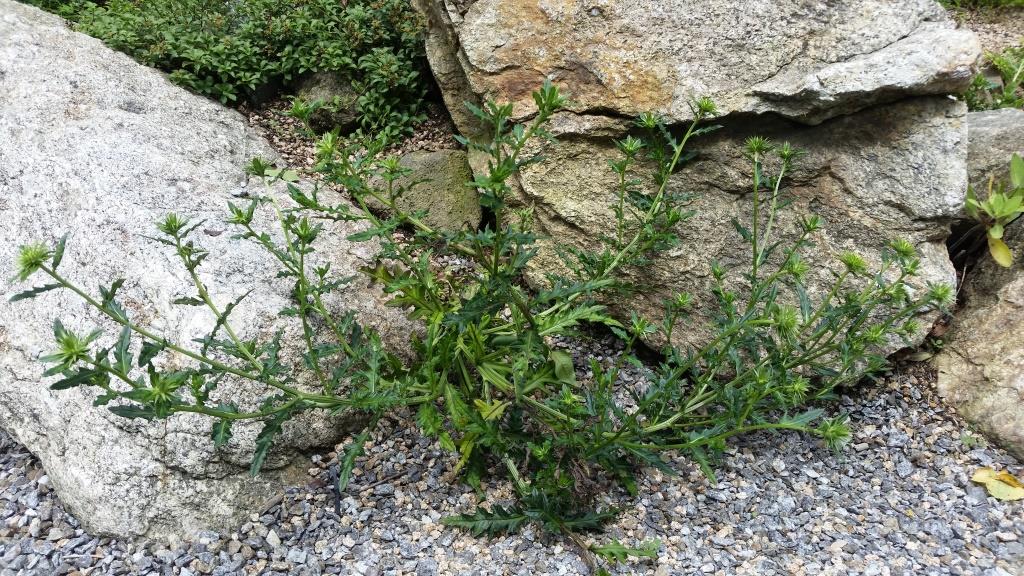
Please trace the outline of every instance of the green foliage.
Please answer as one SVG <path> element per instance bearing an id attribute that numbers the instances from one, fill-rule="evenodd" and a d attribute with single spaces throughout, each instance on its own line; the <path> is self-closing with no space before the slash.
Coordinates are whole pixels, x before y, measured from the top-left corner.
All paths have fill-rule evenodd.
<path id="1" fill-rule="evenodd" d="M 965 432 L 960 435 L 960 440 L 963 446 L 969 450 L 979 447 L 987 447 L 987 442 L 984 437 L 969 432 Z"/>
<path id="2" fill-rule="evenodd" d="M 1013 255 L 1003 238 L 1006 227 L 1024 214 L 1024 159 L 1013 153 L 1010 164 L 1010 183 L 995 183 L 994 179 L 989 181 L 987 197 L 983 200 L 978 199 L 973 189 L 969 187 L 965 208 L 967 215 L 978 222 L 985 230 L 990 253 L 993 259 L 1003 267 L 1010 267 L 1013 262 Z"/>
<path id="3" fill-rule="evenodd" d="M 74 19 L 76 15 L 90 3 L 86 0 L 21 0 L 25 3 L 57 14 L 68 19 Z"/>
<path id="4" fill-rule="evenodd" d="M 609 544 L 591 547 L 590 550 L 600 557 L 613 562 L 624 562 L 629 556 L 638 557 L 656 558 L 658 550 L 661 544 L 657 539 L 646 543 L 642 546 L 638 548 L 626 546 L 617 541 L 613 541 Z"/>
<path id="5" fill-rule="evenodd" d="M 980 74 L 975 77 L 968 91 L 964 95 L 964 100 L 972 111 L 1006 108 L 1024 108 L 1024 46 L 1009 47 L 1000 53 L 988 53 L 985 57 L 997 73 L 999 77 L 998 81 L 991 80 L 984 74 Z"/>
<path id="6" fill-rule="evenodd" d="M 464 529 L 470 532 L 475 536 L 486 535 L 493 536 L 516 531 L 531 520 L 525 512 L 506 509 L 500 506 L 495 506 L 491 512 L 481 509 L 471 514 L 449 517 L 442 519 L 443 524 Z"/>
<path id="7" fill-rule="evenodd" d="M 1020 7 L 1024 7 L 1024 0 L 940 0 L 941 4 L 948 8 L 955 9 L 1001 8 Z"/>
<path id="8" fill-rule="evenodd" d="M 362 129 L 368 133 L 387 131 L 393 136 L 408 130 L 418 118 L 423 90 L 421 19 L 406 0 L 305 0 L 300 2 L 284 0 L 111 0 L 107 2 L 31 0 L 35 4 L 74 20 L 76 29 L 94 37 L 148 65 L 167 71 L 176 83 L 225 103 L 235 103 L 311 72 L 335 72 L 350 80 L 360 96 L 357 104 Z"/>
<path id="9" fill-rule="evenodd" d="M 377 419 L 403 406 L 412 409 L 421 432 L 452 453 L 452 470 L 477 488 L 490 477 L 508 481 L 517 495 L 514 502 L 449 518 L 444 523 L 480 534 L 501 533 L 532 523 L 570 539 L 589 562 L 655 555 L 656 542 L 632 548 L 619 544 L 587 545 L 578 534 L 598 530 L 618 514 L 601 497 L 617 486 L 635 494 L 637 471 L 648 466 L 675 473 L 660 455 L 668 451 L 686 454 L 713 480 L 713 465 L 734 436 L 757 431 L 801 431 L 838 450 L 850 436 L 845 416 L 829 418 L 814 404 L 834 398 L 836 390 L 885 365 L 877 347 L 916 331 L 915 313 L 950 302 L 950 287 L 908 288 L 920 264 L 909 242 L 894 240 L 876 266 L 857 254 L 846 254 L 829 292 L 813 303 L 802 281 L 809 268 L 802 258 L 823 224 L 815 215 L 803 217 L 792 241 L 777 239 L 786 178 L 801 154 L 789 146 L 754 137 L 745 144 L 751 168 L 752 221 L 734 224 L 751 258 L 744 288 L 727 284 L 723 268 L 715 264 L 716 335 L 698 350 L 664 346 L 659 363 L 643 364 L 636 352 L 642 341 L 656 336 L 666 342 L 689 315 L 692 297 L 682 293 L 668 300 L 660 322 L 634 315 L 627 324 L 608 315 L 604 300 L 650 287 L 628 283 L 621 270 L 642 265 L 679 242 L 675 231 L 688 217 L 683 198 L 668 192 L 671 176 L 692 157 L 691 140 L 717 127 L 707 123 L 717 112 L 709 99 L 692 103 L 693 123 L 677 131 L 649 113 L 637 119 L 637 134 L 617 143 L 623 157 L 610 165 L 620 182 L 610 201 L 615 228 L 589 250 L 561 249 L 565 272 L 549 271 L 547 287 L 537 292 L 525 288 L 521 277 L 538 251 L 529 208 L 514 208 L 511 178 L 525 166 L 537 162 L 544 142 L 552 139 L 544 126 L 565 101 L 556 87 L 547 84 L 533 95 L 538 114 L 526 125 L 512 123 L 512 107 L 491 102 L 469 109 L 490 129 L 491 142 L 463 142 L 489 158 L 488 169 L 472 182 L 492 217 L 483 229 L 441 233 L 398 207 L 403 170 L 395 159 L 380 159 L 384 139 L 347 147 L 332 133 L 318 143 L 319 165 L 329 180 L 348 189 L 357 205 L 328 203 L 317 192 L 288 185 L 291 207 L 262 196 L 243 206 L 229 205 L 231 223 L 243 239 L 260 244 L 280 265 L 280 275 L 293 281 L 293 303 L 280 313 L 301 325 L 306 351 L 298 360 L 281 358 L 279 338 L 246 339 L 231 327 L 231 307 L 218 308 L 197 273 L 207 254 L 191 237 L 196 225 L 172 214 L 159 224 L 159 241 L 179 257 L 195 289 L 182 305 L 206 306 L 216 326 L 191 348 L 139 327 L 116 302 L 117 282 L 95 298 L 60 275 L 48 247 L 26 245 L 19 263 L 21 279 L 40 274 L 83 298 L 123 330 L 114 350 L 96 347 L 96 337 L 70 337 L 61 329 L 49 373 L 65 375 L 62 387 L 95 386 L 121 415 L 159 419 L 174 412 L 196 412 L 214 418 L 213 441 L 230 441 L 230 422 L 249 418 L 262 421 L 252 468 L 259 471 L 283 422 L 303 410 L 363 411 L 371 422 L 345 452 L 338 486 L 342 489 Z M 413 337 L 414 360 L 404 365 L 385 350 L 376 334 L 328 311 L 323 299 L 348 281 L 308 262 L 326 221 L 360 221 L 365 227 L 348 239 L 380 242 L 382 262 L 365 272 L 381 285 L 393 304 L 424 325 L 422 335 Z M 584 324 L 605 326 L 625 342 L 617 358 L 580 367 L 554 342 L 575 335 Z M 247 379 L 266 388 L 263 398 L 237 399 L 245 408 L 213 404 L 210 393 L 227 377 Z M 248 170 L 269 182 L 294 180 L 294 174 L 255 159 Z M 274 209 L 282 232 L 275 237 L 252 226 L 256 210 Z M 164 352 L 190 358 L 193 366 L 167 373 L 153 363 Z M 618 376 L 627 365 L 642 372 L 642 385 L 622 385 Z M 467 266 L 459 273 L 433 264 L 440 257 L 461 259 Z M 134 370 L 131 340 L 144 341 Z M 386 217 L 369 209 L 371 201 L 389 208 Z"/>

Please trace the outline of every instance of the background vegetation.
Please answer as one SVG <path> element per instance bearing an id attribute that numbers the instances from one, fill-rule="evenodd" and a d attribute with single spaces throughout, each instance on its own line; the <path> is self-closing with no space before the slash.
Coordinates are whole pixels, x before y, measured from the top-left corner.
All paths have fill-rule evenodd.
<path id="1" fill-rule="evenodd" d="M 1002 52 L 986 54 L 985 58 L 991 73 L 979 73 L 974 79 L 971 86 L 964 95 L 964 99 L 972 111 L 1006 108 L 1024 108 L 1024 44 L 1006 48 Z"/>
<path id="2" fill-rule="evenodd" d="M 943 5 L 950 8 L 986 8 L 1009 7 L 1024 7 L 1024 0 L 940 0 Z"/>
<path id="3" fill-rule="evenodd" d="M 357 103 L 362 131 L 376 133 L 385 130 L 398 134 L 409 129 L 417 118 L 426 84 L 420 17 L 405 0 L 304 0 L 300 2 L 273 0 L 112 0 L 100 3 L 83 0 L 27 0 L 32 4 L 57 13 L 74 22 L 76 29 L 94 37 L 148 65 L 168 72 L 172 80 L 194 91 L 229 104 L 265 98 L 310 72 L 334 72 L 351 82 L 359 97 Z"/>

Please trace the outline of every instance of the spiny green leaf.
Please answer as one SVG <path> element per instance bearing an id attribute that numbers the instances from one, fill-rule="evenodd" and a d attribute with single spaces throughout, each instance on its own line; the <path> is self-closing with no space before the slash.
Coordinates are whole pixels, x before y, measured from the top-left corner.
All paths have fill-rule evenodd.
<path id="1" fill-rule="evenodd" d="M 531 519 L 521 510 L 517 508 L 505 508 L 501 506 L 494 506 L 490 512 L 479 507 L 474 513 L 446 517 L 442 519 L 442 524 L 467 530 L 475 536 L 486 534 L 491 536 L 515 532 Z"/>
<path id="2" fill-rule="evenodd" d="M 51 266 L 52 270 L 56 270 L 60 264 L 63 258 L 67 241 L 69 234 L 65 233 L 58 242 L 54 251 Z"/>
<path id="3" fill-rule="evenodd" d="M 591 510 L 584 513 L 562 518 L 557 523 L 564 529 L 568 529 L 575 532 L 588 532 L 599 531 L 608 523 L 615 519 L 619 512 L 617 509 L 608 509 L 604 510 Z"/>
<path id="4" fill-rule="evenodd" d="M 363 242 L 390 233 L 391 230 L 387 228 L 372 228 L 349 235 L 346 239 L 351 242 Z"/>
<path id="5" fill-rule="evenodd" d="M 119 416 L 131 419 L 137 418 L 141 419 L 150 420 L 156 418 L 156 414 L 152 408 L 146 406 L 130 404 L 131 405 L 125 405 L 113 406 L 109 408 L 111 412 Z"/>
<path id="6" fill-rule="evenodd" d="M 449 452 L 454 452 L 458 449 L 454 441 L 448 432 L 442 432 L 439 436 L 439 443 L 441 447 L 445 450 Z"/>
<path id="7" fill-rule="evenodd" d="M 205 340 L 202 350 L 205 355 L 211 345 L 215 342 L 215 337 L 218 332 L 228 321 L 229 317 L 237 306 L 254 291 L 253 287 L 242 294 L 232 302 L 228 303 L 222 311 L 215 324 Z M 221 348 L 226 351 L 235 355 L 245 357 L 232 342 L 231 346 L 225 346 Z"/>
<path id="8" fill-rule="evenodd" d="M 780 423 L 797 426 L 808 426 L 813 422 L 821 418 L 825 411 L 819 408 L 813 408 L 794 416 L 787 416 L 780 420 Z"/>
<path id="9" fill-rule="evenodd" d="M 351 479 L 351 475 L 357 458 L 364 454 L 364 447 L 369 438 L 371 428 L 367 427 L 357 436 L 353 440 L 346 448 L 340 466 L 340 470 L 337 481 L 337 489 L 339 493 L 345 491 Z"/>
<path id="10" fill-rule="evenodd" d="M 638 547 L 630 547 L 626 546 L 617 540 L 613 540 L 608 544 L 591 546 L 590 550 L 599 556 L 609 561 L 616 563 L 626 561 L 630 556 L 656 559 L 661 545 L 660 540 L 655 539 L 650 541 L 645 542 Z"/>
<path id="11" fill-rule="evenodd" d="M 108 288 L 101 286 L 99 287 L 102 299 L 102 303 L 105 307 L 112 302 L 115 297 L 118 290 L 123 286 L 124 280 L 123 278 L 118 278 Z"/>
<path id="12" fill-rule="evenodd" d="M 138 367 L 143 367 L 151 363 L 154 358 L 165 348 L 164 342 L 156 343 L 148 341 L 144 341 L 141 348 L 137 362 Z"/>
<path id="13" fill-rule="evenodd" d="M 426 403 L 421 404 L 417 412 L 417 422 L 424 434 L 431 437 L 435 437 L 441 431 L 443 424 L 440 414 L 433 403 Z"/>
<path id="14" fill-rule="evenodd" d="M 232 438 L 232 428 L 233 420 L 228 418 L 220 418 L 214 422 L 211 433 L 211 437 L 214 442 L 214 446 L 218 448 L 226 444 Z M 225 403 L 217 406 L 217 411 L 235 414 L 238 412 L 237 407 L 232 403 Z"/>
<path id="15" fill-rule="evenodd" d="M 265 421 L 264 425 L 256 439 L 254 455 L 250 467 L 250 472 L 252 476 L 256 476 L 262 468 L 270 449 L 277 434 L 281 432 L 283 423 L 291 416 L 291 411 L 283 411 L 276 414 Z"/>
<path id="16" fill-rule="evenodd" d="M 205 304 L 203 300 L 193 297 L 182 297 L 173 300 L 172 303 L 176 305 L 201 306 Z"/>
<path id="17" fill-rule="evenodd" d="M 99 395 L 95 398 L 92 405 L 98 407 L 107 405 L 111 401 L 115 399 L 119 396 L 116 392 L 110 392 Z"/>
<path id="18" fill-rule="evenodd" d="M 114 350 L 115 365 L 115 369 L 123 375 L 127 375 L 131 369 L 132 358 L 130 353 L 131 329 L 129 325 L 125 325 L 120 334 Z"/>
<path id="19" fill-rule="evenodd" d="M 87 385 L 94 384 L 98 376 L 102 379 L 105 374 L 96 370 L 87 368 L 79 368 L 76 372 L 50 385 L 50 390 L 64 390 L 76 387 L 85 384 Z"/>
<path id="20" fill-rule="evenodd" d="M 554 369 L 554 373 L 559 382 L 574 386 L 576 385 L 576 373 L 571 354 L 558 350 L 551 350 L 549 357 L 553 364 Z"/>
<path id="21" fill-rule="evenodd" d="M 231 428 L 233 421 L 229 419 L 219 419 L 214 422 L 212 429 L 211 436 L 214 442 L 214 447 L 220 447 L 226 444 L 232 436 L 232 432 Z"/>
<path id="22" fill-rule="evenodd" d="M 698 464 L 700 469 L 708 479 L 712 485 L 717 485 L 717 478 L 712 468 L 705 452 L 701 447 L 691 447 L 691 454 Z"/>
<path id="23" fill-rule="evenodd" d="M 481 399 L 475 399 L 474 404 L 482 418 L 486 421 L 496 420 L 500 419 L 506 408 L 512 404 L 506 401 L 493 400 L 489 403 Z"/>
<path id="24" fill-rule="evenodd" d="M 605 324 L 611 326 L 621 326 L 621 324 L 604 313 L 604 307 L 596 304 L 574 307 L 564 312 L 554 314 L 548 318 L 543 319 L 539 332 L 541 336 L 545 336 L 563 333 L 567 329 L 572 327 L 584 321 Z"/>
<path id="25" fill-rule="evenodd" d="M 662 459 L 658 454 L 650 450 L 634 447 L 626 447 L 627 451 L 639 459 L 643 463 L 659 470 L 669 476 L 677 476 L 679 473 L 666 463 Z"/>
<path id="26" fill-rule="evenodd" d="M 9 300 L 9 302 L 16 302 L 22 300 L 34 298 L 40 294 L 63 287 L 58 283 L 52 283 L 30 289 L 13 295 Z"/>

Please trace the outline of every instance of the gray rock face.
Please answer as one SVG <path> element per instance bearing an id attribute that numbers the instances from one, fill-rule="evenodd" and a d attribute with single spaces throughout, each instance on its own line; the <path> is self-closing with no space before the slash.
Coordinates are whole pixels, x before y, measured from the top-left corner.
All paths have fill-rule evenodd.
<path id="1" fill-rule="evenodd" d="M 1008 227 L 1004 238 L 1017 258 L 1010 269 L 999 267 L 986 253 L 963 287 L 966 306 L 955 318 L 954 329 L 947 337 L 948 343 L 935 360 L 938 371 L 938 390 L 940 395 L 984 434 L 1020 459 L 1024 459 L 1024 347 L 1021 336 L 1024 331 L 1024 228 L 1018 221 Z M 970 145 L 969 165 L 972 181 L 976 187 L 985 188 L 990 175 L 1000 179 L 1008 179 L 1008 162 L 1012 153 L 1024 155 L 1024 110 L 999 110 L 968 114 Z"/>
<path id="2" fill-rule="evenodd" d="M 561 142 L 544 150 L 545 160 L 524 170 L 519 178 L 524 203 L 535 207 L 537 225 L 553 242 L 589 246 L 612 229 L 616 179 L 606 162 L 619 157 L 612 141 L 631 133 L 633 116 L 651 110 L 677 126 L 692 119 L 691 100 L 707 95 L 717 103 L 725 129 L 692 142 L 700 156 L 673 176 L 672 190 L 693 195 L 694 217 L 678 227 L 684 243 L 636 272 L 652 289 L 614 304 L 625 317 L 633 310 L 657 320 L 665 298 L 683 289 L 699 300 L 693 328 L 676 332 L 680 345 L 704 341 L 714 302 L 709 290 L 711 261 L 721 262 L 741 288 L 741 275 L 749 266 L 748 249 L 733 230 L 731 218 L 750 224 L 750 166 L 741 153 L 742 141 L 750 135 L 765 135 L 808 151 L 789 180 L 788 196 L 794 202 L 783 210 L 778 239 L 785 241 L 795 233 L 795 219 L 811 211 L 825 218 L 827 229 L 807 256 L 812 272 L 807 285 L 811 296 L 822 295 L 834 280 L 837 253 L 853 249 L 873 260 L 890 240 L 903 236 L 917 246 L 922 257 L 920 282 L 955 282 L 943 242 L 967 192 L 965 107 L 943 96 L 966 88 L 981 49 L 973 33 L 958 29 L 935 1 L 836 0 L 832 2 L 776 1 L 611 1 L 595 3 L 477 0 L 416 0 L 430 23 L 426 51 L 457 125 L 463 133 L 480 137 L 473 117 L 460 105 L 463 100 L 513 102 L 515 118 L 525 119 L 536 111 L 530 95 L 547 77 L 562 87 L 570 100 L 569 109 L 556 115 L 550 126 Z M 560 264 L 552 250 L 542 250 L 535 264 L 535 285 Z"/>
<path id="3" fill-rule="evenodd" d="M 969 159 L 968 170 L 970 183 L 983 197 L 991 177 L 997 181 L 1009 182 L 1009 160 L 1014 153 L 1024 156 L 1024 110 L 1007 108 L 989 111 L 973 112 L 968 115 L 969 143 Z"/>
<path id="4" fill-rule="evenodd" d="M 1024 249 L 1024 235 L 1020 226 L 1012 226 L 1007 229 L 1005 240 L 1018 257 L 1012 269 L 1001 268 L 986 256 L 965 287 L 966 308 L 956 316 L 954 329 L 947 337 L 948 343 L 934 361 L 938 371 L 938 389 L 940 396 L 990 439 L 1020 459 L 1024 459 L 1024 348 L 1021 344 L 1021 335 L 1024 331 L 1024 268 L 1019 261 Z"/>
<path id="5" fill-rule="evenodd" d="M 775 238 L 785 241 L 797 237 L 799 217 L 813 212 L 825 219 L 824 229 L 815 237 L 816 247 L 803 253 L 811 270 L 806 280 L 812 300 L 829 289 L 841 267 L 836 257 L 849 249 L 876 263 L 885 245 L 894 238 L 904 238 L 916 245 L 922 260 L 919 285 L 929 282 L 956 283 L 944 243 L 950 222 L 960 213 L 966 187 L 966 127 L 963 104 L 942 98 L 921 98 L 861 112 L 810 127 L 782 120 L 762 121 L 753 127 L 735 124 L 694 142 L 700 155 L 674 175 L 669 190 L 681 194 L 696 194 L 688 207 L 695 215 L 677 227 L 682 243 L 634 273 L 642 283 L 652 288 L 616 304 L 624 318 L 634 309 L 649 318 L 660 318 L 664 300 L 683 290 L 695 295 L 697 306 L 691 327 L 676 334 L 677 344 L 694 344 L 705 341 L 710 318 L 717 312 L 711 290 L 711 263 L 716 260 L 726 269 L 731 286 L 742 287 L 750 267 L 749 249 L 730 223 L 734 217 L 749 227 L 752 216 L 751 181 L 752 168 L 741 147 L 746 136 L 763 135 L 778 143 L 788 141 L 807 154 L 798 160 L 784 193 L 790 204 L 779 212 Z M 520 176 L 526 202 L 535 206 L 536 220 L 544 235 L 556 241 L 573 243 L 582 248 L 614 227 L 613 204 L 617 178 L 606 163 L 619 157 L 611 138 L 579 137 L 579 133 L 599 134 L 608 128 L 570 114 L 557 117 L 553 126 L 561 141 L 545 150 L 546 163 L 526 168 Z M 538 271 L 556 270 L 560 263 L 552 250 L 543 250 L 536 261 Z"/>
<path id="6" fill-rule="evenodd" d="M 54 240 L 68 231 L 70 236 L 62 270 L 72 281 L 93 291 L 117 278 L 127 279 L 119 299 L 135 321 L 183 345 L 211 328 L 214 320 L 199 307 L 171 306 L 173 299 L 192 295 L 184 269 L 167 248 L 143 237 L 154 233 L 153 222 L 171 210 L 203 221 L 197 241 L 211 252 L 200 274 L 221 306 L 254 288 L 232 317 L 239 333 L 266 338 L 283 328 L 286 352 L 293 359 L 301 330 L 282 321 L 276 313 L 289 302 L 290 284 L 278 278 L 271 257 L 251 243 L 234 240 L 224 221 L 227 201 L 262 184 L 247 181 L 243 168 L 254 155 L 274 159 L 275 152 L 249 129 L 241 115 L 172 85 L 161 74 L 68 29 L 60 19 L 11 0 L 0 0 L 0 220 L 0 276 L 11 279 L 19 243 Z M 230 445 L 215 452 L 209 439 L 210 420 L 183 414 L 157 424 L 123 419 L 92 405 L 93 393 L 84 390 L 50 391 L 37 358 L 53 348 L 50 325 L 57 316 L 75 331 L 104 327 L 108 343 L 118 331 L 72 294 L 56 291 L 27 302 L 8 303 L 7 296 L 26 287 L 8 285 L 0 309 L 0 425 L 40 457 L 63 501 L 92 531 L 130 536 L 177 537 L 205 528 L 224 528 L 256 510 L 282 483 L 297 478 L 291 464 L 302 450 L 334 442 L 350 423 L 312 415 L 287 427 L 266 473 L 254 479 L 246 471 L 259 424 L 238 427 Z M 382 307 L 383 295 L 359 280 L 330 305 L 354 311 L 394 344 L 406 339 L 409 328 L 398 311 Z M 344 241 L 352 229 L 340 226 L 326 231 L 332 252 L 317 254 L 339 276 L 353 275 L 374 260 L 375 246 Z M 240 401 L 265 393 L 234 382 L 219 392 Z M 169 365 L 184 364 L 184 359 L 169 355 L 161 359 Z M 274 224 L 267 215 L 257 225 L 272 232 Z"/>
<path id="7" fill-rule="evenodd" d="M 358 128 L 359 116 L 357 101 L 359 94 L 346 79 L 336 73 L 328 72 L 311 73 L 299 83 L 298 90 L 298 97 L 308 103 L 319 102 L 320 106 L 310 115 L 309 122 L 314 131 L 321 133 L 330 132 L 336 128 L 344 135 Z"/>
<path id="8" fill-rule="evenodd" d="M 425 210 L 424 222 L 434 228 L 449 231 L 456 231 L 467 227 L 474 229 L 481 223 L 482 211 L 476 189 L 465 185 L 473 180 L 473 174 L 469 164 L 466 151 L 450 149 L 432 151 L 420 150 L 406 153 L 400 159 L 401 166 L 411 172 L 395 181 L 395 187 L 406 187 L 407 191 L 400 196 L 396 203 L 401 210 L 412 212 Z"/>
<path id="9" fill-rule="evenodd" d="M 480 0 L 470 3 L 447 0 L 416 0 L 432 23 L 427 53 L 459 127 L 473 123 L 460 104 L 467 91 L 481 97 L 514 102 L 519 118 L 533 110 L 530 94 L 547 77 L 568 89 L 573 112 L 632 116 L 645 111 L 658 112 L 674 123 L 691 119 L 690 100 L 709 95 L 726 114 L 771 112 L 809 123 L 912 95 L 957 93 L 969 84 L 981 47 L 973 33 L 958 29 L 935 0 L 843 0 L 827 2 L 796 0 L 715 1 L 687 0 L 613 0 L 595 3 L 524 0 Z"/>

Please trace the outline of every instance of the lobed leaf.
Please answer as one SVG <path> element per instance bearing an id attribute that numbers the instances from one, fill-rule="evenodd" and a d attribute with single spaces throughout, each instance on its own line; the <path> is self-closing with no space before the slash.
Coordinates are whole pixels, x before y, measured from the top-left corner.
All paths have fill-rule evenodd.
<path id="1" fill-rule="evenodd" d="M 494 536 L 517 531 L 531 519 L 521 510 L 515 507 L 507 508 L 500 506 L 494 506 L 490 512 L 480 508 L 473 513 L 446 517 L 442 519 L 442 524 L 463 529 L 468 531 L 475 536 L 486 535 Z"/>
<path id="2" fill-rule="evenodd" d="M 33 288 L 13 295 L 9 300 L 9 302 L 16 302 L 22 300 L 30 299 L 34 298 L 40 294 L 54 290 L 62 287 L 62 285 L 58 283 L 52 283 Z"/>

